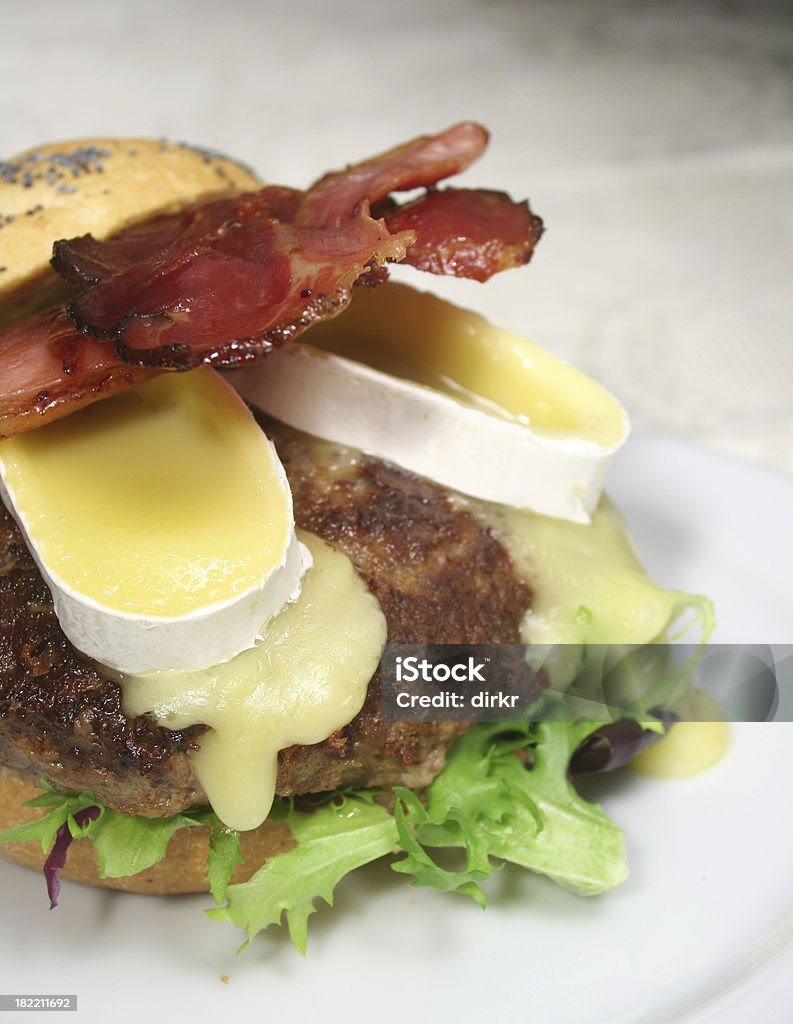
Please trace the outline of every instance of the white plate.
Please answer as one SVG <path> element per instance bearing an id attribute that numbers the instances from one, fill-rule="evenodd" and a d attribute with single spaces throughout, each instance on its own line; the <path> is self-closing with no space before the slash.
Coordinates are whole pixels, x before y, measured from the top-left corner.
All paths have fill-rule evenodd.
<path id="1" fill-rule="evenodd" d="M 632 874 L 625 887 L 605 896 L 583 901 L 526 872 L 505 870 L 494 878 L 484 915 L 471 901 L 411 888 L 382 865 L 373 866 L 348 879 L 338 890 L 336 908 L 312 917 L 307 960 L 300 959 L 280 933 L 261 936 L 243 956 L 234 956 L 240 933 L 203 918 L 204 897 L 157 899 L 98 892 L 64 884 L 60 909 L 49 913 L 41 877 L 4 863 L 0 868 L 3 902 L 0 930 L 3 992 L 78 994 L 78 1020 L 128 1022 L 177 1018 L 196 1024 L 229 1020 L 314 1019 L 355 1022 L 531 1020 L 537 1024 L 721 1021 L 789 1022 L 793 981 L 793 822 L 785 780 L 793 776 L 793 725 L 761 724 L 736 727 L 731 751 L 718 767 L 690 781 L 660 782 L 624 774 L 598 782 L 595 793 L 627 833 Z M 720 641 L 791 642 L 793 561 L 789 536 L 793 480 L 667 440 L 644 437 L 631 443 L 616 466 L 611 490 L 626 512 L 643 556 L 661 580 L 711 593 L 720 608 Z"/>

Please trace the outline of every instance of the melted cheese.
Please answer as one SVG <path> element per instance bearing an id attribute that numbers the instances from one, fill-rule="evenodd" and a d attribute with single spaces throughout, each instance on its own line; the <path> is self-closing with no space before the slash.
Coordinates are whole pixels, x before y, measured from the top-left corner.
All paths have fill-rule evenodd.
<path id="1" fill-rule="evenodd" d="M 200 739 L 201 749 L 192 756 L 195 772 L 218 816 L 230 827 L 252 830 L 267 817 L 275 792 L 278 752 L 292 744 L 316 744 L 353 719 L 363 705 L 369 681 L 376 671 L 386 637 L 386 623 L 379 606 L 347 558 L 311 534 L 300 536 L 313 555 L 313 565 L 304 578 L 300 597 L 271 620 L 256 647 L 219 666 L 199 672 L 159 672 L 122 679 L 126 714 L 154 713 L 161 724 L 172 729 L 198 723 L 209 725 L 212 731 Z"/>
<path id="2" fill-rule="evenodd" d="M 617 508 L 604 495 L 589 525 L 571 523 L 501 506 L 457 499 L 494 530 L 508 551 L 517 571 L 533 591 L 532 606 L 522 625 L 522 642 L 529 644 L 644 644 L 659 640 L 681 611 L 692 606 L 708 609 L 707 600 L 660 587 L 651 580 L 638 559 Z"/>
<path id="3" fill-rule="evenodd" d="M 581 658 L 586 645 L 603 644 L 645 645 L 665 640 L 685 610 L 693 610 L 700 621 L 706 640 L 713 626 L 713 609 L 706 598 L 660 587 L 649 578 L 637 556 L 617 508 L 604 495 L 589 525 L 573 524 L 517 510 L 458 499 L 493 529 L 509 552 L 516 569 L 533 591 L 532 606 L 522 624 L 521 641 L 536 646 L 535 659 L 546 668 L 553 686 L 564 690 L 581 670 Z M 684 706 L 674 709 L 686 720 L 676 723 L 667 735 L 631 762 L 636 772 L 660 778 L 685 777 L 700 773 L 721 760 L 729 745 L 730 731 L 717 705 L 709 695 L 692 689 Z"/>
<path id="4" fill-rule="evenodd" d="M 729 745 L 730 737 L 730 728 L 720 707 L 711 695 L 693 687 L 686 696 L 686 700 L 678 710 L 685 720 L 675 723 L 662 739 L 642 753 L 631 762 L 631 768 L 641 774 L 656 778 L 686 778 L 700 773 L 710 768 L 722 759 Z"/>
<path id="5" fill-rule="evenodd" d="M 667 735 L 640 755 L 630 765 L 638 773 L 656 778 L 685 778 L 701 773 L 719 762 L 723 757 L 729 745 L 730 731 L 728 723 L 724 722 L 683 722 L 674 724 Z"/>

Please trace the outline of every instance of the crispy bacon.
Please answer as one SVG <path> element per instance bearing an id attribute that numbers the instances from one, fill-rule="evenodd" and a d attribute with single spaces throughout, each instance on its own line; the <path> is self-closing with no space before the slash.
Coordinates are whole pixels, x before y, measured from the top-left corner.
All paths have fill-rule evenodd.
<path id="1" fill-rule="evenodd" d="M 149 258 L 156 252 L 164 251 L 177 237 L 184 218 L 182 214 L 163 218 L 158 218 L 139 231 L 132 231 L 105 241 L 98 240 L 89 234 L 67 240 L 57 240 L 54 244 L 51 266 L 66 281 L 75 284 L 91 285 L 107 280 L 130 266 Z"/>
<path id="2" fill-rule="evenodd" d="M 359 278 L 378 279 L 377 270 L 389 261 L 401 261 L 415 236 L 409 229 L 392 231 L 385 222 L 370 217 L 369 206 L 394 191 L 429 185 L 468 166 L 482 151 L 489 137 L 482 127 L 466 122 L 436 136 L 421 137 L 377 157 L 323 177 L 304 193 L 271 186 L 251 195 L 217 201 L 186 215 L 181 226 L 172 219 L 147 233 L 104 245 L 89 238 L 56 244 L 53 266 L 69 279 L 95 284 L 68 307 L 77 329 L 94 338 L 115 341 L 120 359 L 131 364 L 182 369 L 201 363 L 231 365 L 265 353 L 291 339 L 315 321 L 333 315 L 349 302 L 352 286 Z M 433 220 L 431 210 L 422 223 Z"/>
<path id="3" fill-rule="evenodd" d="M 344 170 L 327 174 L 317 181 L 307 192 L 298 215 L 299 222 L 321 227 L 338 225 L 354 214 L 363 202 L 373 204 L 394 192 L 435 185 L 439 181 L 461 172 L 480 156 L 487 144 L 489 135 L 481 125 L 465 122 L 435 136 L 423 136 Z"/>
<path id="4" fill-rule="evenodd" d="M 197 237 L 182 237 L 142 263 L 136 263 L 83 294 L 70 305 L 69 312 L 80 331 L 96 338 L 113 339 L 121 360 L 143 366 L 183 369 L 203 363 L 230 366 L 266 353 L 292 339 L 313 322 L 334 315 L 349 302 L 352 286 L 373 265 L 402 260 L 413 237 L 409 231 L 391 235 L 383 222 L 374 220 L 365 209 L 339 227 L 324 228 L 300 227 L 272 218 L 267 189 L 236 199 L 230 209 L 228 201 L 213 205 L 200 217 L 204 231 Z"/>
<path id="5" fill-rule="evenodd" d="M 0 367 L 2 371 L 0 390 L 0 437 L 32 429 L 104 397 L 109 397 L 151 377 L 152 371 L 123 364 L 109 344 L 80 336 L 63 309 L 57 308 L 10 325 L 0 332 Z"/>
<path id="6" fill-rule="evenodd" d="M 463 123 L 435 136 L 421 137 L 379 156 L 323 177 L 305 192 L 271 185 L 258 192 L 220 200 L 157 219 L 103 243 L 88 236 L 56 243 L 52 265 L 65 279 L 86 289 L 68 306 L 68 317 L 60 308 L 0 331 L 0 436 L 58 417 L 165 369 L 186 369 L 199 364 L 231 365 L 263 355 L 294 338 L 314 322 L 336 315 L 350 300 L 353 285 L 383 280 L 387 263 L 405 260 L 422 269 L 484 280 L 498 270 L 526 263 L 541 232 L 541 221 L 502 193 L 466 190 L 434 191 L 435 183 L 466 168 L 485 148 L 488 133 L 477 124 Z M 390 197 L 391 192 L 423 187 L 430 191 L 400 208 Z"/>
<path id="7" fill-rule="evenodd" d="M 96 240 L 89 234 L 71 240 L 59 240 L 54 243 L 51 264 L 61 277 L 74 284 L 95 284 L 106 280 L 142 262 L 163 256 L 178 241 L 187 249 L 225 230 L 242 216 L 244 211 L 240 209 L 240 197 L 232 197 L 201 204 L 172 215 L 157 217 L 108 240 Z M 290 223 L 303 196 L 301 191 L 279 186 L 270 186 L 256 194 L 258 215 L 266 214 L 274 219 Z"/>
<path id="8" fill-rule="evenodd" d="M 410 229 L 416 236 L 403 261 L 423 271 L 469 278 L 483 282 L 496 273 L 528 262 L 543 231 L 542 220 L 532 213 L 527 203 L 514 203 L 501 191 L 447 189 L 442 191 L 430 191 L 424 196 L 401 207 L 393 205 L 382 210 L 387 227 L 395 233 Z"/>

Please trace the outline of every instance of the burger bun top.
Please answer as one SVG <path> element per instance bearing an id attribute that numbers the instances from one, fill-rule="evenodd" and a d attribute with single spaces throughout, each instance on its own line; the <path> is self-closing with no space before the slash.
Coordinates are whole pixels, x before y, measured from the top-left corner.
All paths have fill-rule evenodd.
<path id="1" fill-rule="evenodd" d="M 91 138 L 40 146 L 0 163 L 0 321 L 10 322 L 60 299 L 65 287 L 49 265 L 54 240 L 90 234 L 99 239 L 109 237 L 133 224 L 161 214 L 174 213 L 186 205 L 203 199 L 259 189 L 262 183 L 248 168 L 220 154 L 185 145 L 156 140 Z"/>

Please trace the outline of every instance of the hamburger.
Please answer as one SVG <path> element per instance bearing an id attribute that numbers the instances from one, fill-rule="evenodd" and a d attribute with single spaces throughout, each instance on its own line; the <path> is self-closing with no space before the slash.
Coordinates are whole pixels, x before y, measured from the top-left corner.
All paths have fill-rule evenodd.
<path id="1" fill-rule="evenodd" d="M 536 215 L 498 192 L 435 187 L 478 157 L 488 137 L 478 125 L 463 124 L 322 177 L 306 191 L 263 185 L 247 167 L 205 150 L 144 140 L 92 140 L 40 148 L 2 164 L 0 250 L 2 301 L 0 431 L 5 510 L 0 523 L 0 856 L 44 871 L 53 904 L 62 878 L 143 893 L 213 892 L 216 915 L 254 933 L 285 918 L 296 946 L 305 949 L 307 918 L 348 871 L 394 853 L 393 868 L 422 884 L 484 900 L 480 884 L 504 859 L 540 871 L 583 894 L 604 891 L 626 876 L 621 833 L 598 808 L 576 795 L 567 773 L 621 764 L 665 728 L 640 701 L 614 726 L 574 716 L 552 723 L 529 717 L 474 725 L 445 716 L 390 719 L 383 706 L 382 645 L 493 645 L 523 652 L 565 643 L 574 663 L 534 664 L 527 678 L 531 704 L 580 681 L 581 652 L 597 642 L 645 645 L 663 638 L 682 611 L 705 603 L 652 585 L 637 560 L 618 513 L 599 493 L 608 459 L 624 438 L 624 416 L 609 395 L 551 358 L 430 296 L 384 282 L 390 261 L 481 280 L 528 261 L 543 229 Z M 187 536 L 233 569 L 230 582 L 195 570 L 162 574 L 162 546 Z M 508 395 L 520 366 L 534 366 L 540 391 L 531 415 L 551 417 L 536 430 Z M 463 848 L 466 863 L 456 871 L 440 866 L 434 848 Z M 254 547 L 254 579 L 236 571 Z M 392 194 L 419 187 L 423 194 L 401 205 Z"/>

